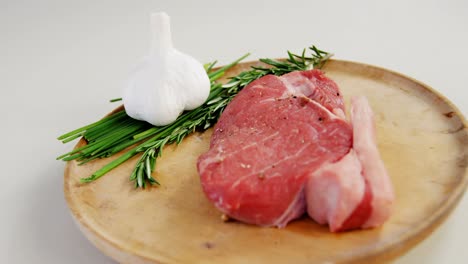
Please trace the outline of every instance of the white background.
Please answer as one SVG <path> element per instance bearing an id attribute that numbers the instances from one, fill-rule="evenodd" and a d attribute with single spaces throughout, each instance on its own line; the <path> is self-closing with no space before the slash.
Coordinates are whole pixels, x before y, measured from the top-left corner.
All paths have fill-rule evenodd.
<path id="1" fill-rule="evenodd" d="M 66 207 L 62 191 L 64 163 L 55 160 L 56 156 L 70 149 L 73 145 L 63 145 L 55 140 L 58 135 L 95 120 L 117 106 L 106 101 L 120 96 L 120 89 L 129 69 L 148 49 L 148 16 L 151 11 L 166 11 L 171 17 L 175 46 L 204 62 L 217 59 L 222 63 L 229 62 L 247 52 L 253 53 L 250 59 L 261 57 L 283 57 L 286 50 L 298 51 L 313 43 L 336 54 L 336 58 L 363 62 L 380 66 L 400 72 L 422 81 L 440 91 L 460 108 L 464 115 L 468 115 L 468 51 L 468 0 L 441 1 L 283 1 L 121 1 L 42 1 L 0 0 L 0 133 L 3 142 L 0 152 L 1 176 L 0 191 L 0 263 L 113 263 L 90 244 L 74 225 Z M 466 195 L 452 215 L 433 235 L 397 261 L 397 263 L 468 263 L 468 197 Z"/>

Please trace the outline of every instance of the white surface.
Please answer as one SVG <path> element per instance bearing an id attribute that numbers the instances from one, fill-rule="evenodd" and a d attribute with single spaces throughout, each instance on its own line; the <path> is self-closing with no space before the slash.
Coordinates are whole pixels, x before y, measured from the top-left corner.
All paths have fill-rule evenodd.
<path id="1" fill-rule="evenodd" d="M 0 263 L 114 263 L 87 242 L 75 226 L 68 212 L 62 193 L 62 180 L 64 164 L 55 160 L 56 156 L 70 149 L 73 145 L 63 145 L 55 140 L 58 135 L 95 120 L 115 107 L 108 99 L 119 97 L 124 78 L 133 63 L 148 51 L 148 16 L 151 11 L 167 11 L 172 19 L 172 29 L 175 46 L 204 62 L 217 59 L 222 63 L 227 63 L 249 51 L 253 53 L 250 59 L 261 57 L 282 57 L 287 49 L 298 51 L 312 43 L 335 53 L 337 58 L 365 62 L 398 71 L 424 82 L 438 90 L 455 103 L 464 114 L 468 115 L 468 92 L 466 79 L 468 67 L 468 2 L 463 0 L 445 1 L 299 1 L 186 1 L 59 1 L 46 0 L 40 1 L 0 0 L 0 97 L 2 149 L 0 159 L 2 167 L 0 226 Z M 397 261 L 397 263 L 468 263 L 468 227 L 468 195 L 464 198 L 451 216 L 433 235 Z"/>

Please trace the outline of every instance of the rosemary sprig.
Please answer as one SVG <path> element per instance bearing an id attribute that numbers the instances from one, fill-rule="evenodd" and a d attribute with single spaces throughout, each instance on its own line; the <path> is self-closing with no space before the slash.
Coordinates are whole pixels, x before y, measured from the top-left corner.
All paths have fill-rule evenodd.
<path id="1" fill-rule="evenodd" d="M 213 71 L 216 62 L 204 65 L 211 82 L 211 89 L 209 97 L 203 105 L 193 110 L 184 112 L 174 123 L 165 126 L 155 127 L 148 123 L 130 118 L 125 112 L 125 110 L 121 110 L 99 121 L 62 135 L 58 139 L 65 143 L 82 136 L 87 140 L 87 144 L 82 147 L 77 148 L 57 158 L 65 161 L 76 160 L 83 164 L 98 158 L 109 157 L 125 149 L 130 148 L 122 155 L 95 172 L 90 176 L 81 180 L 83 182 L 91 182 L 101 177 L 111 170 L 138 154 L 142 153 L 130 176 L 130 180 L 134 181 L 136 187 L 146 188 L 147 183 L 160 185 L 152 176 L 156 163 L 157 157 L 161 156 L 164 145 L 175 143 L 179 144 L 186 136 L 197 130 L 205 130 L 216 123 L 224 109 L 240 90 L 251 82 L 268 74 L 273 74 L 279 76 L 294 71 L 321 67 L 332 55 L 313 46 L 309 48 L 311 54 L 307 57 L 305 48 L 301 55 L 294 54 L 288 51 L 288 58 L 283 61 L 268 59 L 259 59 L 267 66 L 263 67 L 255 67 L 232 78 L 224 85 L 217 82 L 227 71 L 250 54 L 247 54 L 230 64 Z M 121 98 L 111 99 L 113 103 Z"/>

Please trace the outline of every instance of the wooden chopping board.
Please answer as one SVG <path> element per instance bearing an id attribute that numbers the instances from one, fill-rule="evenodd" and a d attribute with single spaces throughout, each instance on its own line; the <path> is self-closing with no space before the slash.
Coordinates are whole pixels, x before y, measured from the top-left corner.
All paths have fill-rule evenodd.
<path id="1" fill-rule="evenodd" d="M 198 156 L 208 149 L 211 131 L 196 133 L 187 138 L 179 145 L 166 147 L 154 173 L 162 186 L 143 190 L 135 189 L 128 179 L 137 157 L 131 160 L 94 182 L 80 185 L 79 179 L 88 176 L 117 156 L 80 166 L 74 161 L 68 162 L 65 173 L 64 184 L 65 197 L 75 220 L 88 239 L 107 255 L 122 263 L 318 263 L 381 263 L 399 256 L 430 234 L 448 215 L 464 193 L 468 182 L 467 158 L 468 134 L 467 124 L 461 113 L 442 96 L 425 85 L 402 75 L 381 68 L 353 62 L 331 60 L 323 69 L 327 75 L 338 83 L 349 106 L 349 98 L 354 95 L 366 95 L 376 115 L 379 148 L 394 185 L 396 196 L 396 206 L 393 216 L 383 227 L 335 234 L 305 217 L 291 223 L 284 229 L 258 227 L 234 221 L 223 222 L 219 211 L 207 200 L 202 192 L 195 164 Z M 256 63 L 243 63 L 231 70 L 227 75 L 233 75 Z M 77 145 L 86 144 L 82 139 Z"/>

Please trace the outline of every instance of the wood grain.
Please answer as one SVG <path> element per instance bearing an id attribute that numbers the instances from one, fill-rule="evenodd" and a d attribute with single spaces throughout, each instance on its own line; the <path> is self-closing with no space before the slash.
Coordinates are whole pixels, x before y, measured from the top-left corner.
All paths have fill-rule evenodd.
<path id="1" fill-rule="evenodd" d="M 379 148 L 396 190 L 396 208 L 393 216 L 382 228 L 334 234 L 306 217 L 293 222 L 283 229 L 263 228 L 232 221 L 224 223 L 221 219 L 221 215 L 205 197 L 201 189 L 195 165 L 198 156 L 208 149 L 211 130 L 191 135 L 178 146 L 169 146 L 165 148 L 154 175 L 161 182 L 161 187 L 135 190 L 128 178 L 137 158 L 135 158 L 91 184 L 79 184 L 79 178 L 87 176 L 117 156 L 79 166 L 73 161 L 67 164 L 64 181 L 65 198 L 78 225 L 88 239 L 107 255 L 122 263 L 341 263 L 380 263 L 391 260 L 405 252 L 432 232 L 448 215 L 464 193 L 468 182 L 467 161 L 468 131 L 465 119 L 456 108 L 442 96 L 425 85 L 405 76 L 373 66 L 352 62 L 333 60 L 328 63 L 324 69 L 327 75 L 338 83 L 349 106 L 349 98 L 353 95 L 367 95 L 376 116 Z M 231 75 L 248 68 L 252 63 L 244 63 L 229 71 Z"/>

